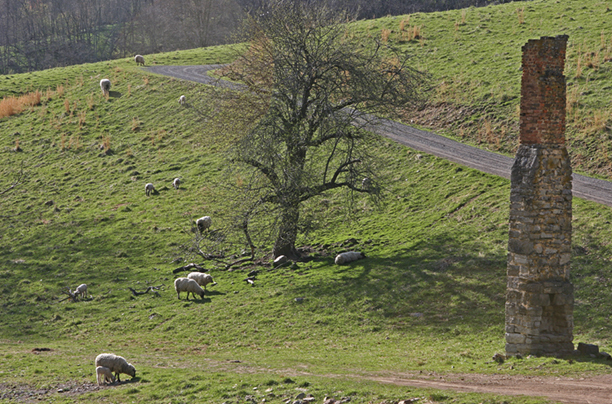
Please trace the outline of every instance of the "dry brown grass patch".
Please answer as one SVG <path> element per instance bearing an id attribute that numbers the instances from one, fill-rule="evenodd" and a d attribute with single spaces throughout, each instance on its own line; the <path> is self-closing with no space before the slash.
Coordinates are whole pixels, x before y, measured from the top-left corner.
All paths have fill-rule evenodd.
<path id="1" fill-rule="evenodd" d="M 381 34 L 381 39 L 383 43 L 387 43 L 389 39 L 391 32 L 391 30 L 387 29 L 382 29 Z"/>
<path id="2" fill-rule="evenodd" d="M 520 8 L 517 8 L 517 12 L 518 22 L 520 24 L 524 24 L 525 22 L 525 16 L 524 11 L 525 11 L 524 7 Z"/>
<path id="3" fill-rule="evenodd" d="M 26 107 L 32 107 L 40 104 L 42 96 L 39 90 L 17 97 L 9 97 L 3 98 L 0 102 L 0 118 L 6 117 L 21 113 Z"/>

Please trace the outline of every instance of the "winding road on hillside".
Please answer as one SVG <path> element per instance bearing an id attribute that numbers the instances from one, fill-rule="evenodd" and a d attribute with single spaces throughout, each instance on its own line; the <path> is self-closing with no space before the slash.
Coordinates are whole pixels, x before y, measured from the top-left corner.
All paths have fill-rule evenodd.
<path id="1" fill-rule="evenodd" d="M 388 120 L 380 120 L 378 125 L 370 127 L 371 131 L 391 139 L 399 143 L 419 151 L 437 156 L 478 170 L 483 172 L 500 176 L 509 179 L 511 169 L 514 159 L 503 155 L 469 146 L 431 132 L 414 128 L 404 124 Z M 223 65 L 193 65 L 191 66 L 154 66 L 146 68 L 150 72 L 195 82 L 237 89 L 243 88 L 238 84 L 216 79 L 208 75 L 208 71 L 219 69 Z M 592 201 L 612 207 L 612 182 L 574 174 L 573 179 L 573 195 L 577 197 Z"/>
<path id="2" fill-rule="evenodd" d="M 561 403 L 574 404 L 612 404 L 612 374 L 586 378 L 552 377 L 544 377 L 517 375 L 451 374 L 413 374 L 389 372 L 383 375 L 354 375 L 353 379 L 364 379 L 397 385 L 453 390 L 463 392 L 473 392 L 511 395 L 542 396 Z M 510 179 L 510 173 L 513 162 L 512 158 L 466 145 L 433 133 L 388 120 L 383 120 L 376 126 L 371 128 L 372 131 L 416 150 L 433 155 L 488 173 Z M 215 79 L 207 75 L 209 71 L 221 67 L 221 65 L 208 65 L 204 66 L 155 66 L 146 68 L 150 72 L 205 84 L 224 86 L 230 88 L 241 89 L 239 85 Z M 612 182 L 592 178 L 573 174 L 573 192 L 574 196 L 606 205 L 612 207 Z M 330 377 L 335 375 L 318 375 Z"/>

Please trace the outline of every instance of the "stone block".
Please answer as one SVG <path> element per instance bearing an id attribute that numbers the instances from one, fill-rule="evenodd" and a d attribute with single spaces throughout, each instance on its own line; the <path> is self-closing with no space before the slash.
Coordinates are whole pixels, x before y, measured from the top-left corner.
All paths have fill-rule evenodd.
<path id="1" fill-rule="evenodd" d="M 514 254 L 514 255 L 513 259 L 515 263 L 520 265 L 524 265 L 528 264 L 528 257 L 525 255 L 518 254 Z"/>
<path id="2" fill-rule="evenodd" d="M 512 344 L 521 344 L 525 343 L 525 341 L 526 337 L 524 335 L 516 333 L 506 333 L 505 338 L 506 336 L 506 342 Z"/>
<path id="3" fill-rule="evenodd" d="M 526 240 L 521 240 L 514 238 L 509 239 L 508 251 L 514 253 L 526 256 L 534 252 L 533 242 Z M 515 255 L 515 261 L 520 264 L 522 259 L 522 258 L 517 259 Z"/>

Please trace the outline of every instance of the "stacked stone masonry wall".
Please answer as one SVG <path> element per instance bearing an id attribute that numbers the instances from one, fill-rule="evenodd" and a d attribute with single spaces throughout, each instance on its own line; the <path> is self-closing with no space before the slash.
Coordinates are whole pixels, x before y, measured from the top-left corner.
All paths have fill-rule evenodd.
<path id="1" fill-rule="evenodd" d="M 565 145 L 565 80 L 563 73 L 567 35 L 554 38 L 546 37 L 536 40 L 530 40 L 523 48 L 523 72 L 521 100 L 520 142 L 511 176 L 511 196 L 507 275 L 506 324 L 506 351 L 508 355 L 525 354 L 561 355 L 573 352 L 573 287 L 570 280 L 572 198 L 571 185 L 572 172 L 569 158 Z"/>

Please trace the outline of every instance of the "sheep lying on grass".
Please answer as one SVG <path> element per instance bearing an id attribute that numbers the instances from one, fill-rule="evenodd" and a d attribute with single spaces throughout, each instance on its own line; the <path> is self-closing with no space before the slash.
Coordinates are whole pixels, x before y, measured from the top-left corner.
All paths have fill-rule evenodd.
<path id="1" fill-rule="evenodd" d="M 188 274 L 187 278 L 195 280 L 198 284 L 200 286 L 205 288 L 203 289 L 206 289 L 206 285 L 211 284 L 211 286 L 214 286 L 218 284 L 215 282 L 210 274 L 208 274 L 200 272 L 192 272 Z"/>
<path id="2" fill-rule="evenodd" d="M 143 56 L 141 55 L 136 55 L 134 58 L 135 61 L 137 65 L 145 65 L 145 60 Z"/>
<path id="3" fill-rule="evenodd" d="M 186 102 L 186 97 L 183 95 L 182 94 L 179 98 L 178 102 L 182 105 L 184 105 Z"/>
<path id="4" fill-rule="evenodd" d="M 203 231 L 209 229 L 212 223 L 212 218 L 209 216 L 205 216 L 196 220 L 196 224 L 200 232 L 205 232 Z"/>
<path id="5" fill-rule="evenodd" d="M 96 369 L 99 367 L 105 367 L 111 370 L 110 371 L 115 373 L 116 379 L 120 384 L 120 377 L 118 376 L 122 373 L 129 375 L 133 378 L 135 377 L 136 373 L 135 367 L 126 361 L 123 357 L 115 355 L 111 353 L 104 353 L 96 356 L 95 363 Z"/>
<path id="6" fill-rule="evenodd" d="M 111 83 L 109 79 L 103 79 L 100 81 L 100 85 L 103 95 L 107 96 L 109 94 L 111 86 Z"/>
<path id="7" fill-rule="evenodd" d="M 175 178 L 173 181 L 173 187 L 178 190 L 180 185 L 180 181 L 181 182 L 179 178 Z"/>
<path id="8" fill-rule="evenodd" d="M 87 286 L 86 284 L 82 284 L 78 286 L 74 292 L 75 297 L 77 295 L 81 296 L 81 298 L 83 298 L 87 297 Z"/>
<path id="9" fill-rule="evenodd" d="M 335 259 L 335 264 L 339 265 L 347 263 L 364 258 L 366 258 L 364 254 L 362 252 L 350 251 L 349 252 L 345 252 L 337 255 Z"/>
<path id="10" fill-rule="evenodd" d="M 115 377 L 112 373 L 110 369 L 107 367 L 101 366 L 97 366 L 96 368 L 96 372 L 97 384 L 100 385 L 107 383 L 107 382 L 111 383 L 111 384 L 115 382 Z"/>
<path id="11" fill-rule="evenodd" d="M 153 184 L 151 183 L 147 183 L 145 186 L 145 192 L 146 196 L 151 196 L 149 195 L 155 191 L 155 188 Z"/>
<path id="12" fill-rule="evenodd" d="M 196 293 L 202 300 L 204 297 L 204 291 L 198 284 L 195 280 L 187 278 L 177 278 L 174 283 L 175 289 L 176 290 L 178 299 L 180 300 L 180 292 L 187 292 L 187 299 L 188 301 L 190 292 L 195 298 Z"/>

